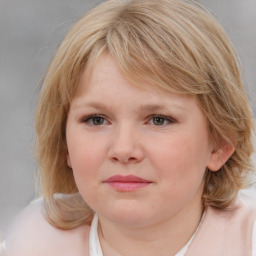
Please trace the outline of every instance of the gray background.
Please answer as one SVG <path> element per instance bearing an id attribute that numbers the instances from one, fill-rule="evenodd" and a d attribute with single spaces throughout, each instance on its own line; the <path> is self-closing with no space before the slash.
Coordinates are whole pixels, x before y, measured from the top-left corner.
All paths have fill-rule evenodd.
<path id="1" fill-rule="evenodd" d="M 36 168 L 36 164 L 32 157 L 34 108 L 36 103 L 41 79 L 57 47 L 72 24 L 87 10 L 101 1 L 69 0 L 0 0 L 0 231 L 4 232 L 7 226 L 17 213 L 35 197 L 34 175 Z M 201 0 L 201 2 L 213 11 L 230 36 L 240 55 L 244 69 L 247 88 L 254 113 L 256 113 L 256 78 L 255 74 L 256 62 L 256 0 Z"/>

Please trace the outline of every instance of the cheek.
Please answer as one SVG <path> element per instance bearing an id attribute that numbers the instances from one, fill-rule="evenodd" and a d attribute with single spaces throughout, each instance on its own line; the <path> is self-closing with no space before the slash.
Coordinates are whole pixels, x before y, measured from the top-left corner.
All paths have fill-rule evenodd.
<path id="1" fill-rule="evenodd" d="M 73 173 L 75 180 L 77 186 L 79 191 L 87 203 L 90 204 L 90 199 L 88 203 L 88 198 L 94 198 L 92 192 L 96 190 L 99 181 L 98 176 L 99 171 L 102 160 L 102 154 L 99 154 L 99 149 L 98 151 L 96 144 L 94 147 L 90 146 L 90 142 L 82 145 L 75 144 L 75 147 L 70 146 L 69 151 L 70 158 L 71 160 Z"/>
<path id="2" fill-rule="evenodd" d="M 203 145 L 205 143 L 200 143 L 196 140 L 190 135 L 184 136 L 176 136 L 168 140 L 166 140 L 164 144 L 159 145 L 155 144 L 155 149 L 152 153 L 152 164 L 155 165 L 155 169 L 160 171 L 163 176 L 163 174 L 171 179 L 171 183 L 189 180 L 198 178 L 203 176 L 206 168 L 207 157 L 206 150 L 207 152 L 207 147 Z"/>
<path id="3" fill-rule="evenodd" d="M 80 145 L 81 139 L 80 142 L 76 142 L 72 148 L 70 144 L 70 156 L 72 163 L 72 168 L 75 181 L 78 189 L 83 198 L 89 206 L 93 209 L 97 209 L 96 205 L 104 205 L 105 201 L 101 201 L 106 197 L 105 196 L 101 189 L 102 174 L 101 173 L 102 167 L 104 163 L 106 154 L 102 144 L 98 144 L 94 141 L 88 140 Z"/>
<path id="4" fill-rule="evenodd" d="M 94 147 L 95 148 L 84 146 L 82 147 L 77 147 L 72 150 L 69 151 L 70 160 L 72 165 L 72 168 L 74 172 L 83 173 L 87 173 L 93 171 L 95 172 L 96 167 L 99 165 L 102 160 L 102 154 L 100 154 L 98 150 Z"/>
<path id="5" fill-rule="evenodd" d="M 97 169 L 103 160 L 105 155 L 105 148 L 102 142 L 95 140 L 89 138 L 91 137 L 87 136 L 84 139 L 83 136 L 76 135 L 68 136 L 70 134 L 67 134 L 68 154 L 68 160 L 70 163 L 72 170 L 73 168 L 74 175 L 90 175 L 90 172 L 97 173 Z"/>

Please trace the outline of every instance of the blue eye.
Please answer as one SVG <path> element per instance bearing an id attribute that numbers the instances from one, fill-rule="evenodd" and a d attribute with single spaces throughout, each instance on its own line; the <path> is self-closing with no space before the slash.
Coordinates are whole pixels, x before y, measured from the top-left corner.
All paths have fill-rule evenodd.
<path id="1" fill-rule="evenodd" d="M 152 125 L 159 126 L 168 125 L 166 124 L 174 123 L 174 120 L 170 118 L 159 115 L 157 115 L 153 116 L 150 120 L 150 122 Z"/>
<path id="2" fill-rule="evenodd" d="M 108 121 L 104 120 L 106 119 L 98 115 L 91 115 L 93 116 L 89 116 L 84 119 L 83 120 L 84 123 L 88 123 L 89 125 L 98 126 L 105 124 Z"/>

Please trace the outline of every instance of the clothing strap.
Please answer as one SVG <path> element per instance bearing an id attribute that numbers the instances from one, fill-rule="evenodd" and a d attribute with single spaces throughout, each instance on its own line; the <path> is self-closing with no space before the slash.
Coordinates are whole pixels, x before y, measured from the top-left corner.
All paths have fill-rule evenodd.
<path id="1" fill-rule="evenodd" d="M 96 213 L 95 215 L 92 222 L 89 237 L 89 248 L 90 256 L 103 256 L 103 253 L 100 244 L 98 233 L 98 217 Z"/>

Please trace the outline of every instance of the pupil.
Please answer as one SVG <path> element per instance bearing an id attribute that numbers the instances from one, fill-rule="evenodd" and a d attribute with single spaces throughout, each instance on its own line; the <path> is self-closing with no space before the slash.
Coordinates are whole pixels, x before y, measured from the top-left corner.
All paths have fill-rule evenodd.
<path id="1" fill-rule="evenodd" d="M 103 122 L 103 118 L 99 117 L 94 117 L 93 120 L 93 124 L 96 125 L 101 125 Z"/>
<path id="2" fill-rule="evenodd" d="M 154 124 L 157 125 L 162 125 L 164 122 L 164 118 L 160 117 L 155 117 L 154 120 Z"/>

